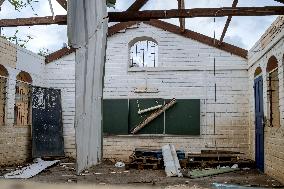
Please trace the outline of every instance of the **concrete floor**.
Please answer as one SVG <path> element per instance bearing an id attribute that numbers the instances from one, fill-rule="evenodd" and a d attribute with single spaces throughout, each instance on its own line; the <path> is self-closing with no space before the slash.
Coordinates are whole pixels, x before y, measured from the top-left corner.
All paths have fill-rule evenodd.
<path id="1" fill-rule="evenodd" d="M 59 184 L 68 184 L 68 189 L 74 189 L 69 187 L 70 186 L 74 187 L 83 185 L 88 189 L 88 187 L 97 186 L 111 188 L 114 186 L 115 189 L 119 186 L 123 187 L 128 186 L 131 188 L 139 186 L 143 188 L 145 187 L 164 188 L 212 188 L 212 183 L 219 183 L 234 184 L 244 186 L 275 188 L 283 187 L 281 183 L 264 174 L 261 173 L 256 170 L 243 170 L 232 173 L 223 174 L 215 176 L 203 178 L 195 179 L 171 177 L 166 177 L 164 170 L 126 170 L 123 168 L 116 168 L 113 163 L 105 162 L 89 170 L 78 176 L 75 173 L 75 164 L 69 160 L 62 160 L 60 164 L 47 169 L 38 175 L 26 181 L 35 183 L 37 184 L 27 184 L 32 187 L 26 187 L 30 189 L 34 186 L 37 187 L 39 183 L 44 184 L 42 189 L 54 187 L 45 184 L 56 184 L 56 189 Z M 20 179 L 13 182 L 5 183 L 7 180 L 2 179 L 0 182 L 0 188 L 5 189 L 11 187 L 14 189 L 26 189 L 24 185 L 17 183 L 22 181 Z M 4 167 L 0 169 L 0 176 L 16 168 L 17 167 Z M 12 185 L 16 185 L 16 188 Z"/>

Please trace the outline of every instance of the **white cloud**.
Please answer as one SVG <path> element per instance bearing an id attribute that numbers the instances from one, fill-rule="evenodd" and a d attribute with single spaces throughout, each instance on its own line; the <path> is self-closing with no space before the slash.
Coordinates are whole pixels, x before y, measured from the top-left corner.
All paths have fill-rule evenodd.
<path id="1" fill-rule="evenodd" d="M 225 39 L 226 42 L 229 42 L 244 48 L 249 49 L 260 37 L 275 19 L 275 16 L 268 16 L 264 17 L 233 17 Z M 62 47 L 63 43 L 67 43 L 67 35 L 66 26 L 51 25 L 51 26 L 18 27 L 20 37 L 24 37 L 30 35 L 35 38 L 28 44 L 27 48 L 35 52 L 42 48 L 47 48 L 52 51 L 57 50 Z M 186 19 L 186 28 L 209 36 L 214 38 L 214 33 L 216 34 L 216 38 L 219 38 L 223 30 L 225 24 L 226 18 L 216 18 L 215 23 L 213 18 L 198 18 Z M 35 13 L 40 16 L 44 16 L 51 15 L 48 0 L 42 0 L 33 5 L 35 12 L 29 7 L 22 9 L 21 12 L 15 11 L 13 7 L 6 1 L 4 3 L 0 12 L 0 18 L 32 17 Z M 231 6 L 232 1 L 226 0 L 201 0 L 195 1 L 189 0 L 185 0 L 186 8 L 209 7 L 214 7 Z M 143 10 L 150 9 L 177 9 L 177 0 L 151 0 L 142 8 Z M 238 6 L 279 6 L 284 5 L 271 0 L 239 0 Z M 110 11 L 125 11 L 135 0 L 118 0 L 115 9 L 107 9 Z M 54 11 L 56 15 L 62 14 L 66 14 L 66 11 L 54 0 L 52 0 Z M 1 33 L 8 35 L 13 35 L 16 29 L 17 28 L 4 28 Z M 165 20 L 174 24 L 178 24 L 178 19 Z"/>

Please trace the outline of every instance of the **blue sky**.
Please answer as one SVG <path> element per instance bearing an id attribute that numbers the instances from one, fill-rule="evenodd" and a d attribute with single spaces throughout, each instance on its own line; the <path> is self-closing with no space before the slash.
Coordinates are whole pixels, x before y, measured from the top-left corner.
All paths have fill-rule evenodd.
<path id="1" fill-rule="evenodd" d="M 249 50 L 264 32 L 276 18 L 276 16 L 266 16 L 264 17 L 233 17 L 232 21 L 228 30 L 225 41 Z M 12 36 L 17 28 L 19 31 L 19 36 L 24 39 L 28 34 L 34 38 L 26 45 L 28 49 L 36 52 L 45 47 L 51 51 L 59 50 L 63 45 L 63 43 L 67 43 L 67 35 L 66 26 L 51 25 L 49 26 L 39 26 L 10 28 L 3 28 L 1 32 L 8 36 Z M 226 17 L 216 18 L 215 23 L 213 18 L 196 18 L 186 19 L 186 28 L 212 37 L 214 36 L 214 30 L 216 34 L 216 38 L 220 37 L 226 21 Z M 37 15 L 42 16 L 46 16 L 51 15 L 48 0 L 40 0 L 40 3 L 33 3 L 34 11 L 29 7 L 22 9 L 21 12 L 16 11 L 8 2 L 5 1 L 0 12 L 0 18 L 6 18 L 29 17 Z M 209 7 L 216 7 L 231 6 L 233 0 L 185 0 L 185 4 L 186 8 Z M 177 0 L 150 0 L 141 10 L 154 9 L 173 9 L 177 8 Z M 239 0 L 238 6 L 283 6 L 283 4 L 270 0 Z M 111 11 L 122 11 L 127 9 L 135 0 L 118 0 L 115 9 L 108 9 Z M 55 14 L 66 14 L 66 11 L 54 0 L 52 1 Z M 165 21 L 175 24 L 178 24 L 178 19 L 170 19 Z"/>

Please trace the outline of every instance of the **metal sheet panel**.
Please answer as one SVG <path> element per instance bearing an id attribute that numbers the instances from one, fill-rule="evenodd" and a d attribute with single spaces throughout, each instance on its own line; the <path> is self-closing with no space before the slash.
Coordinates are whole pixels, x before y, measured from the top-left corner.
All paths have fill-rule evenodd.
<path id="1" fill-rule="evenodd" d="M 61 92 L 60 90 L 45 88 L 37 87 L 33 87 L 32 92 L 32 154 L 34 158 L 39 157 L 43 157 L 64 156 L 64 151 L 63 128 L 62 117 L 61 96 Z"/>
<path id="2" fill-rule="evenodd" d="M 100 162 L 102 158 L 102 104 L 104 68 L 106 45 L 106 40 L 108 24 L 107 9 L 105 0 L 96 1 L 92 0 L 70 0 L 68 3 L 68 34 L 70 45 L 76 49 L 76 77 L 76 104 L 75 127 L 76 142 L 77 162 L 77 173 L 78 173 Z"/>

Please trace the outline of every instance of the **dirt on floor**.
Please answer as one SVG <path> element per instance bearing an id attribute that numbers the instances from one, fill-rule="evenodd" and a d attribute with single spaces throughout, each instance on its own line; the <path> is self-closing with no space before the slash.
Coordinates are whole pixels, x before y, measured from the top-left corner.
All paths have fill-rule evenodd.
<path id="1" fill-rule="evenodd" d="M 125 168 L 118 168 L 114 166 L 114 163 L 105 161 L 101 164 L 94 167 L 87 171 L 85 171 L 80 175 L 76 175 L 75 166 L 75 162 L 64 158 L 60 163 L 43 171 L 42 173 L 28 180 L 32 182 L 51 183 L 87 184 L 112 185 L 127 185 L 156 186 L 160 188 L 166 188 L 170 186 L 173 188 L 177 187 L 178 188 L 212 188 L 212 183 L 219 183 L 232 184 L 244 186 L 262 187 L 275 188 L 279 188 L 283 187 L 281 183 L 270 177 L 253 169 L 242 170 L 231 173 L 222 174 L 214 176 L 195 179 L 172 177 L 166 177 L 164 170 L 134 170 L 136 169 L 125 170 Z M 0 169 L 0 175 L 4 175 L 6 173 L 16 169 L 18 167 L 4 167 Z"/>

